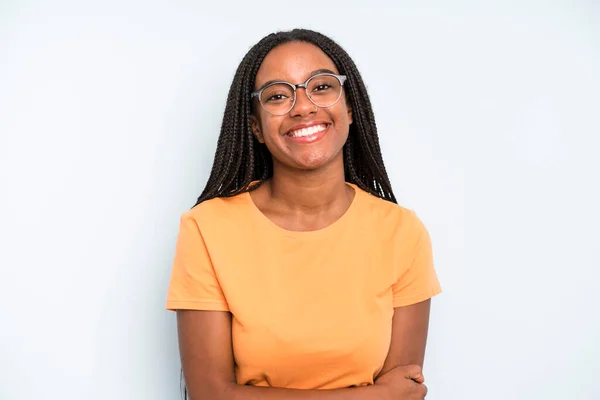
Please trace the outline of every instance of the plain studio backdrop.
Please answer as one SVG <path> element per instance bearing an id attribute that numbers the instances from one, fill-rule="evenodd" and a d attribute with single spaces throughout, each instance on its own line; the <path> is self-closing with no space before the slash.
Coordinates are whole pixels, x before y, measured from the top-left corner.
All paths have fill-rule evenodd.
<path id="1" fill-rule="evenodd" d="M 445 293 L 434 299 L 425 370 L 431 400 L 600 399 L 600 174 L 600 6 L 595 1 L 447 2 L 310 2 L 283 5 L 279 2 L 209 3 L 186 1 L 58 2 L 0 1 L 0 399 L 179 400 L 180 369 L 174 314 L 163 310 L 180 215 L 194 204 L 209 174 L 228 89 L 239 61 L 251 46 L 269 32 L 301 26 L 321 31 L 339 42 L 357 62 L 373 101 L 385 163 L 400 204 L 415 210 L 431 231 L 437 269 Z"/>

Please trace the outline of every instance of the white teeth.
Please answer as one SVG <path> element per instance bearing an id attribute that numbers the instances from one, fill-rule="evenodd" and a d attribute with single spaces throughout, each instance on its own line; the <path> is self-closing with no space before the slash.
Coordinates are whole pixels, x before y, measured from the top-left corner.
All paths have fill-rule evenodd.
<path id="1" fill-rule="evenodd" d="M 320 132 L 326 129 L 326 125 L 324 124 L 320 124 L 322 125 L 317 125 L 306 128 L 301 129 L 290 132 L 290 136 L 295 137 L 303 137 L 315 134 L 315 133 Z"/>

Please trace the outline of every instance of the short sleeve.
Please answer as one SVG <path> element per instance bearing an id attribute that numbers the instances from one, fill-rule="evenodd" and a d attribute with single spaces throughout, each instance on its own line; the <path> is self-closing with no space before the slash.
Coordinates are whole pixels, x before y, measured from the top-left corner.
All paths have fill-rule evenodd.
<path id="1" fill-rule="evenodd" d="M 180 226 L 172 269 L 170 284 L 168 290 L 166 309 L 171 310 L 185 309 L 198 310 L 208 310 L 229 311 L 228 305 L 218 280 L 198 224 L 190 211 L 181 215 Z"/>
<path id="2" fill-rule="evenodd" d="M 410 212 L 411 221 L 408 228 L 403 235 L 404 241 L 399 250 L 397 279 L 392 288 L 393 294 L 393 307 L 400 307 L 418 303 L 426 300 L 440 293 L 441 289 L 434 266 L 431 241 L 429 233 L 419 218 L 412 212 Z"/>

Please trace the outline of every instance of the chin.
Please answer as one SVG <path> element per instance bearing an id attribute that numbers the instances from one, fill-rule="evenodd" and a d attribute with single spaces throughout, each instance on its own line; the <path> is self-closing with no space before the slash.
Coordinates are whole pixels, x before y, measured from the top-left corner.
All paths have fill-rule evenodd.
<path id="1" fill-rule="evenodd" d="M 336 161 L 336 157 L 332 157 L 326 154 L 312 154 L 307 157 L 298 158 L 294 159 L 296 167 L 305 170 L 317 170 L 326 167 L 330 165 Z"/>
<path id="2" fill-rule="evenodd" d="M 319 163 L 321 164 L 302 165 L 298 165 L 297 168 L 304 171 L 316 171 L 326 166 L 326 164 L 324 163 Z"/>

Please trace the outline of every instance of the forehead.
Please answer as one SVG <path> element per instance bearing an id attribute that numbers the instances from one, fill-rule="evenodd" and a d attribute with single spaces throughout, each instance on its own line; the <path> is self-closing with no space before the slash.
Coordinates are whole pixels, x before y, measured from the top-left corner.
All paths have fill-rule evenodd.
<path id="1" fill-rule="evenodd" d="M 318 47 L 312 44 L 304 42 L 290 42 L 278 46 L 273 49 L 267 54 L 258 70 L 255 81 L 255 89 L 259 88 L 267 82 L 273 80 L 282 80 L 297 84 L 306 80 L 311 74 L 311 72 L 321 69 L 327 69 L 339 73 L 332 60 Z"/>

